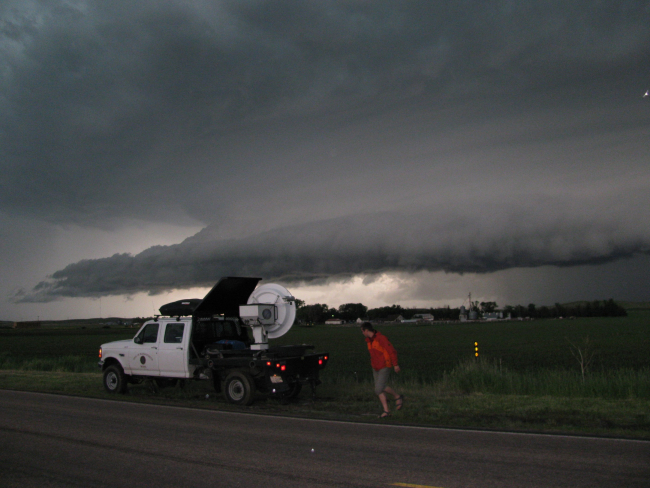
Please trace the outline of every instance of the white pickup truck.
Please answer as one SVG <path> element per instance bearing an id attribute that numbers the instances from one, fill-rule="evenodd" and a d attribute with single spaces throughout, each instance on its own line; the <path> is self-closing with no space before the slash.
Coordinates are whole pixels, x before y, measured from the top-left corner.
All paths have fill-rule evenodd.
<path id="1" fill-rule="evenodd" d="M 228 402 L 247 405 L 252 404 L 256 392 L 274 395 L 283 399 L 298 395 L 303 385 L 308 384 L 314 389 L 320 383 L 319 372 L 327 365 L 329 353 L 307 353 L 315 347 L 308 345 L 270 347 L 266 339 L 278 337 L 290 329 L 295 317 L 295 299 L 280 285 L 263 285 L 255 290 L 260 278 L 229 277 L 221 279 L 203 299 L 183 300 L 162 306 L 160 310 L 162 315 L 144 323 L 133 339 L 112 342 L 100 345 L 99 355 L 105 389 L 112 393 L 126 393 L 128 383 L 137 383 L 145 379 L 152 379 L 161 386 L 180 380 L 211 380 L 216 391 L 222 391 Z"/>

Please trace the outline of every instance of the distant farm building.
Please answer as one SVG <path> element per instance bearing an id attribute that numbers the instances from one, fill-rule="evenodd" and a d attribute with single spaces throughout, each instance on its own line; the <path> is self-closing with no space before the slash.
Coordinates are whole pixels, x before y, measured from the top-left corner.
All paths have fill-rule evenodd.
<path id="1" fill-rule="evenodd" d="M 327 319 L 325 322 L 325 324 L 330 325 L 341 325 L 345 322 L 341 319 L 331 318 L 333 319 Z"/>
<path id="2" fill-rule="evenodd" d="M 425 313 L 427 314 L 414 314 L 412 318 L 414 320 L 418 322 L 434 322 L 434 316 L 431 314 Z"/>
<path id="3" fill-rule="evenodd" d="M 15 329 L 33 328 L 37 328 L 41 327 L 41 322 L 39 321 L 22 321 L 20 322 L 14 322 L 13 327 Z"/>
<path id="4" fill-rule="evenodd" d="M 483 316 L 484 319 L 490 321 L 495 320 L 499 320 L 503 319 L 503 312 L 492 312 L 490 313 L 485 313 Z"/>
<path id="5" fill-rule="evenodd" d="M 404 319 L 405 318 L 401 315 L 393 314 L 394 315 L 389 315 L 382 321 L 385 322 L 394 322 L 401 323 Z"/>
<path id="6" fill-rule="evenodd" d="M 470 308 L 469 310 L 464 307 L 466 306 L 461 306 L 460 309 L 459 320 L 462 322 L 469 320 L 478 320 L 478 311 L 475 309 Z"/>

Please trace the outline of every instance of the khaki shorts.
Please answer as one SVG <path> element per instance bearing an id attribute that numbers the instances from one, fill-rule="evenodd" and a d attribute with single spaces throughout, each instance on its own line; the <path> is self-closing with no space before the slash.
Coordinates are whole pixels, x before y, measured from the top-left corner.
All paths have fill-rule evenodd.
<path id="1" fill-rule="evenodd" d="M 381 369 L 377 371 L 373 369 L 373 374 L 375 385 L 375 394 L 378 395 L 382 393 L 387 386 L 388 381 L 390 374 L 391 368 L 386 367 Z"/>

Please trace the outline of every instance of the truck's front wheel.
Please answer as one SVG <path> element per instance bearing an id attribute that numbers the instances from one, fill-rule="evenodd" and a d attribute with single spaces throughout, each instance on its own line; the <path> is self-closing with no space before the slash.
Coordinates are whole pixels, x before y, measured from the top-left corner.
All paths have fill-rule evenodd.
<path id="1" fill-rule="evenodd" d="M 103 381 L 105 389 L 110 393 L 122 393 L 126 392 L 127 384 L 127 380 L 125 375 L 123 371 L 120 366 L 116 365 L 112 365 L 107 367 L 104 371 L 103 377 Z"/>
<path id="2" fill-rule="evenodd" d="M 255 390 L 255 385 L 253 379 L 246 373 L 239 371 L 233 371 L 227 375 L 224 382 L 223 391 L 226 400 L 231 403 L 242 405 L 249 405 L 253 402 Z"/>

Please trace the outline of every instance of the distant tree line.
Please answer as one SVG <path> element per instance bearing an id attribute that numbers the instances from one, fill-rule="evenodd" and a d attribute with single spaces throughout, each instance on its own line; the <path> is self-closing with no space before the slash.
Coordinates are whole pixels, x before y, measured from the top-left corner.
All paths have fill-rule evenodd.
<path id="1" fill-rule="evenodd" d="M 392 305 L 368 310 L 368 319 L 373 320 L 384 320 L 395 317 L 400 316 L 407 320 L 411 319 L 415 314 L 430 314 L 434 316 L 436 320 L 458 320 L 460 312 L 458 308 L 451 309 L 449 306 L 441 308 L 404 308 L 399 305 Z"/>
<path id="2" fill-rule="evenodd" d="M 367 307 L 360 303 L 349 303 L 340 305 L 338 308 L 331 308 L 326 304 L 320 304 L 306 305 L 301 300 L 297 300 L 297 306 L 298 304 L 296 319 L 306 323 L 322 323 L 329 319 L 334 318 L 343 320 L 347 322 L 357 320 L 357 318 L 363 318 L 367 317 L 368 311 Z"/>
<path id="3" fill-rule="evenodd" d="M 503 308 L 504 315 L 510 313 L 513 318 L 524 317 L 536 318 L 583 317 L 606 317 L 627 316 L 626 310 L 612 299 L 604 301 L 578 302 L 576 303 L 563 305 L 558 303 L 551 307 L 545 306 L 537 307 L 532 303 L 525 307 L 520 305 L 514 306 L 507 306 Z"/>
<path id="4" fill-rule="evenodd" d="M 399 316 L 407 320 L 412 318 L 416 314 L 432 314 L 436 320 L 459 320 L 460 314 L 460 309 L 447 307 L 437 308 L 405 308 L 399 305 L 393 305 L 370 309 L 361 303 L 350 303 L 342 304 L 338 308 L 319 303 L 307 305 L 303 300 L 297 300 L 297 320 L 306 323 L 322 323 L 329 319 L 340 319 L 347 322 L 356 321 L 359 317 L 363 320 L 378 321 L 393 320 Z M 504 318 L 509 315 L 513 318 L 608 317 L 627 316 L 626 310 L 611 299 L 604 301 L 581 302 L 563 305 L 557 303 L 553 306 L 542 306 L 538 307 L 532 303 L 526 306 L 518 305 L 514 306 L 508 305 L 499 310 L 496 302 L 473 302 L 472 306 L 482 313 L 503 312 Z"/>

